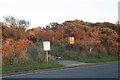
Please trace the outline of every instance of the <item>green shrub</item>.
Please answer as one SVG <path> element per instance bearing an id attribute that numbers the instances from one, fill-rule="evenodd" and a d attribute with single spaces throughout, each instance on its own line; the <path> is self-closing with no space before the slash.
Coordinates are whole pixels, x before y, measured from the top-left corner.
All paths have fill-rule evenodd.
<path id="1" fill-rule="evenodd" d="M 40 51 L 37 56 L 36 58 L 37 58 L 36 62 L 40 63 L 45 62 L 45 56 L 46 56 L 44 51 Z"/>
<path id="2" fill-rule="evenodd" d="M 33 61 L 28 54 L 23 54 L 19 56 L 14 58 L 13 63 L 13 65 L 21 65 L 32 64 L 33 62 Z"/>
<path id="3" fill-rule="evenodd" d="M 102 49 L 101 47 L 95 47 L 93 51 L 94 51 L 99 54 L 103 56 L 104 56 L 108 55 L 108 51 L 107 50 L 103 45 Z"/>
<path id="4" fill-rule="evenodd" d="M 28 53 L 35 62 L 40 51 L 40 48 L 38 47 L 33 46 L 29 46 L 28 48 L 27 46 L 27 55 Z"/>

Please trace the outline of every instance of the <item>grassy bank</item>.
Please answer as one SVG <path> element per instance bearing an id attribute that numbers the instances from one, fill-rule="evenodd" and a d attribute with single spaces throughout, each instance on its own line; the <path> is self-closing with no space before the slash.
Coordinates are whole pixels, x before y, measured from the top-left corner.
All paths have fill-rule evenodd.
<path id="1" fill-rule="evenodd" d="M 70 58 L 65 60 L 70 60 L 82 62 L 90 63 L 94 63 L 105 62 L 116 61 L 120 60 L 120 57 L 116 56 L 103 56 L 105 57 L 95 58 L 78 58 L 80 59 L 76 58 Z"/>
<path id="2" fill-rule="evenodd" d="M 78 59 L 78 61 L 83 62 L 92 63 L 103 62 L 116 61 L 120 60 L 120 58 L 117 56 L 104 56 L 106 57 L 96 58 L 82 58 Z"/>
<path id="3" fill-rule="evenodd" d="M 48 64 L 44 63 L 42 64 L 38 64 L 30 65 L 26 65 L 22 66 L 24 65 L 18 66 L 14 66 L 12 65 L 6 66 L 2 68 L 2 72 L 3 74 L 15 72 L 25 71 L 36 70 L 43 69 L 54 68 L 62 66 L 62 65 L 55 63 L 50 63 Z"/>

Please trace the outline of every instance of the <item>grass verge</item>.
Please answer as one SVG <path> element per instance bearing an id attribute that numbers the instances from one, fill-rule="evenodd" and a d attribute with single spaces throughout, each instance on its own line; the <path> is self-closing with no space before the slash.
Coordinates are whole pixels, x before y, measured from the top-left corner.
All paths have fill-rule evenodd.
<path id="1" fill-rule="evenodd" d="M 43 69 L 54 68 L 62 66 L 62 65 L 55 63 L 51 63 L 47 64 L 45 63 L 43 64 L 38 64 L 30 65 L 26 65 L 22 66 L 24 65 L 19 66 L 15 66 L 11 65 L 3 67 L 2 69 L 2 73 L 5 74 L 15 72 L 25 71 L 36 70 Z"/>
<path id="2" fill-rule="evenodd" d="M 92 63 L 103 62 L 116 61 L 120 60 L 120 58 L 117 56 L 104 56 L 106 57 L 96 58 L 82 58 L 78 59 L 78 61 L 83 62 Z"/>

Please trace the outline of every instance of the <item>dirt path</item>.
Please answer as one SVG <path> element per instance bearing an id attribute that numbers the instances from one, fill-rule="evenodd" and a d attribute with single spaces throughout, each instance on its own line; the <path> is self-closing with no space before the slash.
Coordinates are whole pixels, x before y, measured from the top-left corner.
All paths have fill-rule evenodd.
<path id="1" fill-rule="evenodd" d="M 75 66 L 86 65 L 91 64 L 95 64 L 93 63 L 87 63 L 75 61 L 65 60 L 60 60 L 58 61 L 60 65 L 61 64 L 65 66 L 66 67 Z"/>

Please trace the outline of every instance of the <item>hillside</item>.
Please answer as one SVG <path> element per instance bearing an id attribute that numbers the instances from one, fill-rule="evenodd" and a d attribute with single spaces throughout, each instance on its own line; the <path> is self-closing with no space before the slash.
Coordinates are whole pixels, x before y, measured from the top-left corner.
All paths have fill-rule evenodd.
<path id="1" fill-rule="evenodd" d="M 104 56 L 112 55 L 118 55 L 120 51 L 119 50 L 118 48 L 120 47 L 120 33 L 119 35 L 120 26 L 116 24 L 114 24 L 107 22 L 101 23 L 97 23 L 85 22 L 81 20 L 74 20 L 70 21 L 65 21 L 64 23 L 58 24 L 57 22 L 51 23 L 44 28 L 38 27 L 33 28 L 26 31 L 26 28 L 22 27 L 8 26 L 2 23 L 1 21 L 0 26 L 2 29 L 2 37 L 3 45 L 2 50 L 4 54 L 3 57 L 4 62 L 6 63 L 11 62 L 9 63 L 14 62 L 14 58 L 15 60 L 17 55 L 18 57 L 19 58 L 20 58 L 20 56 L 24 56 L 22 60 L 27 59 L 25 62 L 26 64 L 29 63 L 30 57 L 30 56 L 34 58 L 33 59 L 31 58 L 32 61 L 38 60 L 38 62 L 40 58 L 40 61 L 44 61 L 43 56 L 45 56 L 44 54 L 42 42 L 45 41 L 51 41 L 51 50 L 49 55 L 54 56 L 50 58 L 52 58 L 53 61 L 55 56 L 61 56 L 65 59 L 76 58 L 81 58 L 79 57 L 86 58 L 91 58 L 95 57 L 96 58 L 100 58 Z M 75 39 L 75 43 L 71 45 L 69 42 L 69 37 L 74 37 Z M 19 59 L 18 60 L 19 61 L 21 59 Z M 17 63 L 16 61 L 15 65 Z M 25 55 L 22 54 L 24 53 Z"/>

